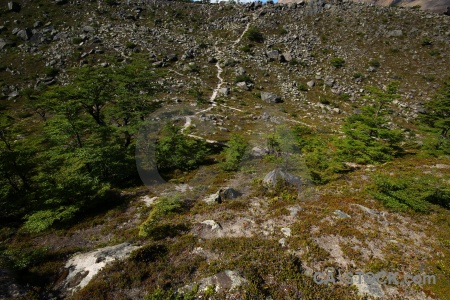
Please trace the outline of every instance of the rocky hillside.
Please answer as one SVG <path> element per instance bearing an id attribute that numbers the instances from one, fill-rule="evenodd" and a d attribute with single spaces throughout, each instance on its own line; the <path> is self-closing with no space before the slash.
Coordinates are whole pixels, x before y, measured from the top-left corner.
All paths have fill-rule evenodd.
<path id="1" fill-rule="evenodd" d="M 431 11 L 437 13 L 443 13 L 448 15 L 450 5 L 450 1 L 446 0 L 441 0 L 437 1 L 433 0 L 409 0 L 405 1 L 401 0 L 354 0 L 354 2 L 362 2 L 379 5 L 386 6 L 408 7 L 411 8 L 419 8 L 424 10 Z M 278 3 L 284 3 L 282 4 L 291 3 L 304 3 L 308 1 L 302 0 L 279 0 Z"/>
<path id="2" fill-rule="evenodd" d="M 450 104 L 450 17 L 414 8 L 376 6 L 346 1 L 282 3 L 210 4 L 168 1 L 21 1 L 0 4 L 0 141 L 1 187 L 0 298 L 38 299 L 448 299 L 450 295 L 450 142 L 448 123 Z M 400 283 L 361 281 L 356 272 L 397 273 Z M 410 275 L 435 281 L 401 284 Z M 339 275 L 351 273 L 348 282 L 337 279 Z M 330 275 L 337 280 L 323 284 Z"/>

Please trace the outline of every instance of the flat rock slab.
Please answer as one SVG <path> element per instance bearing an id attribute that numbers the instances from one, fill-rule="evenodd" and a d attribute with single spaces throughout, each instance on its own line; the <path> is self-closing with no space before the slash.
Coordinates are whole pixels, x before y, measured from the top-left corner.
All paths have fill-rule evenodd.
<path id="1" fill-rule="evenodd" d="M 248 282 L 245 278 L 241 277 L 237 271 L 227 270 L 216 274 L 210 277 L 204 278 L 197 282 L 199 286 L 199 290 L 202 291 L 206 290 L 209 286 L 214 286 L 217 293 L 224 291 L 230 291 Z M 190 290 L 194 287 L 194 283 L 186 286 L 181 290 Z"/>
<path id="2" fill-rule="evenodd" d="M 68 270 L 68 274 L 63 283 L 62 289 L 70 293 L 74 292 L 81 289 L 86 286 L 93 277 L 95 275 L 105 266 L 109 263 L 128 257 L 132 251 L 139 247 L 127 243 L 120 244 L 99 249 L 89 252 L 75 255 L 67 262 L 65 266 Z"/>

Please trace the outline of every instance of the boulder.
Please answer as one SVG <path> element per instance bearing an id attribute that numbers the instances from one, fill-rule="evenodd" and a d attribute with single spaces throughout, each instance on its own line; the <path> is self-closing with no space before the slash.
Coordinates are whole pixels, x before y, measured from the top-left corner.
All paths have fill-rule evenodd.
<path id="1" fill-rule="evenodd" d="M 284 62 L 288 62 L 292 61 L 292 55 L 288 52 L 286 52 L 282 54 L 280 58 L 281 61 Z"/>
<path id="2" fill-rule="evenodd" d="M 173 54 L 167 54 L 166 58 L 167 58 L 168 61 L 173 62 L 177 61 L 178 59 L 177 54 L 175 54 L 171 53 Z"/>
<path id="3" fill-rule="evenodd" d="M 229 95 L 230 91 L 231 90 L 227 87 L 222 87 L 224 88 L 220 88 L 218 91 L 218 94 L 224 96 L 225 96 Z"/>
<path id="4" fill-rule="evenodd" d="M 393 30 L 386 33 L 387 37 L 399 37 L 403 36 L 403 31 L 401 30 Z"/>
<path id="5" fill-rule="evenodd" d="M 209 57 L 208 59 L 208 63 L 214 64 L 217 63 L 217 59 L 214 57 Z"/>
<path id="6" fill-rule="evenodd" d="M 225 200 L 235 199 L 236 198 L 242 195 L 241 193 L 232 188 L 228 187 L 221 189 L 215 193 L 205 198 L 206 199 L 202 200 L 208 204 L 221 203 Z"/>
<path id="7" fill-rule="evenodd" d="M 243 90 L 247 90 L 245 91 L 249 90 L 249 88 L 246 82 L 238 82 L 236 85 L 237 87 Z"/>
<path id="8" fill-rule="evenodd" d="M 315 85 L 315 81 L 311 80 L 312 81 L 307 82 L 307 86 L 310 88 L 313 88 Z"/>
<path id="9" fill-rule="evenodd" d="M 8 10 L 11 11 L 16 12 L 20 12 L 21 8 L 21 7 L 18 3 L 14 2 L 8 2 Z"/>
<path id="10" fill-rule="evenodd" d="M 236 75 L 244 75 L 246 74 L 246 70 L 242 67 L 239 67 L 236 71 Z"/>
<path id="11" fill-rule="evenodd" d="M 4 49 L 7 46 L 13 46 L 14 44 L 14 42 L 10 40 L 4 39 L 0 39 L 0 50 Z"/>
<path id="12" fill-rule="evenodd" d="M 265 176 L 263 180 L 263 184 L 267 186 L 275 187 L 278 182 L 280 181 L 284 183 L 296 186 L 300 186 L 303 184 L 303 180 L 299 177 L 286 172 L 281 170 L 282 169 L 277 168 L 270 172 Z"/>
<path id="13" fill-rule="evenodd" d="M 282 101 L 280 96 L 267 92 L 261 92 L 261 98 L 264 102 L 269 103 L 281 103 Z"/>
<path id="14" fill-rule="evenodd" d="M 32 34 L 31 30 L 27 29 L 23 29 L 19 31 L 18 31 L 16 35 L 20 38 L 25 41 L 29 40 L 31 38 Z"/>
<path id="15" fill-rule="evenodd" d="M 90 26 L 84 26 L 83 29 L 83 31 L 87 33 L 91 33 L 95 32 L 95 31 L 94 27 Z"/>
<path id="16" fill-rule="evenodd" d="M 266 54 L 269 61 L 277 61 L 279 58 L 279 54 L 278 50 L 270 50 L 272 51 L 267 51 Z"/>

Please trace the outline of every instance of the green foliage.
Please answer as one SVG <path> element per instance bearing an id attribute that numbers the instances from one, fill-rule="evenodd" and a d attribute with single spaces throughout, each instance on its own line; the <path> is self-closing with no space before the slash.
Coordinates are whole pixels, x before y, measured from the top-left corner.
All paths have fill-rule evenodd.
<path id="1" fill-rule="evenodd" d="M 369 65 L 375 68 L 377 68 L 381 66 L 381 63 L 379 61 L 375 59 L 371 59 L 369 62 Z"/>
<path id="2" fill-rule="evenodd" d="M 432 42 L 429 38 L 424 38 L 421 43 L 422 46 L 432 46 L 433 43 Z"/>
<path id="3" fill-rule="evenodd" d="M 126 42 L 125 47 L 129 49 L 133 49 L 137 47 L 137 45 L 135 43 L 131 42 Z"/>
<path id="4" fill-rule="evenodd" d="M 43 259 L 47 252 L 47 248 L 40 247 L 35 249 L 10 248 L 5 250 L 0 253 L 1 266 L 9 268 L 16 271 L 22 271 L 27 269 L 38 263 Z"/>
<path id="5" fill-rule="evenodd" d="M 162 170 L 173 170 L 177 169 L 184 170 L 191 170 L 197 168 L 205 159 L 209 151 L 207 147 L 206 142 L 189 137 L 183 134 L 179 127 L 168 124 L 166 124 L 162 131 L 162 136 L 157 143 L 156 148 L 156 155 L 157 167 Z"/>
<path id="6" fill-rule="evenodd" d="M 352 161 L 359 163 L 371 163 L 388 161 L 401 152 L 400 143 L 404 138 L 401 130 L 389 128 L 387 116 L 391 113 L 389 109 L 389 104 L 395 99 L 399 97 L 396 93 L 398 84 L 395 82 L 389 84 L 385 91 L 375 87 L 368 87 L 369 94 L 367 97 L 375 102 L 370 106 L 361 107 L 361 113 L 355 114 L 347 118 L 342 129 L 346 135 L 339 146 L 338 152 L 342 159 Z"/>
<path id="7" fill-rule="evenodd" d="M 253 81 L 248 75 L 244 74 L 243 75 L 239 75 L 235 77 L 234 83 L 243 82 L 249 83 L 253 83 Z"/>
<path id="8" fill-rule="evenodd" d="M 180 195 L 177 194 L 169 197 L 163 197 L 159 199 L 152 209 L 147 219 L 140 226 L 139 235 L 143 237 L 147 237 L 160 233 L 158 232 L 161 228 L 160 223 L 163 218 L 171 216 L 182 211 L 182 201 Z"/>
<path id="9" fill-rule="evenodd" d="M 254 42 L 261 43 L 264 41 L 264 37 L 261 32 L 257 28 L 253 27 L 250 27 L 244 35 L 244 37 L 248 39 L 250 42 Z"/>
<path id="10" fill-rule="evenodd" d="M 427 112 L 421 115 L 421 121 L 428 126 L 437 130 L 439 130 L 439 138 L 435 143 L 434 150 L 441 151 L 445 154 L 450 154 L 450 137 L 449 133 L 450 127 L 450 75 L 443 83 L 442 87 L 432 100 L 428 101 L 424 106 Z"/>
<path id="11" fill-rule="evenodd" d="M 243 52 L 248 53 L 252 53 L 253 44 L 247 44 L 243 46 L 239 49 Z"/>
<path id="12" fill-rule="evenodd" d="M 135 137 L 145 117 L 160 105 L 151 98 L 158 91 L 155 81 L 161 74 L 149 72 L 140 58 L 136 56 L 130 64 L 114 68 L 101 68 L 85 66 L 71 71 L 73 81 L 66 85 L 45 88 L 40 93 L 29 89 L 24 91 L 27 106 L 41 118 L 33 127 L 24 128 L 21 123 L 8 115 L 0 114 L 0 203 L 1 221 L 6 222 L 12 220 L 25 220 L 24 229 L 30 232 L 40 232 L 53 226 L 67 224 L 81 215 L 98 209 L 105 208 L 117 202 L 107 194 L 112 186 L 134 182 L 138 177 L 134 157 Z M 50 75 L 54 70 L 47 70 Z"/>
<path id="13" fill-rule="evenodd" d="M 382 201 L 385 206 L 394 210 L 403 211 L 410 209 L 417 212 L 424 213 L 430 211 L 430 203 L 440 205 L 446 208 L 450 208 L 450 189 L 442 180 L 434 176 L 421 174 L 414 176 L 410 174 L 398 174 L 395 176 L 390 176 L 381 174 L 377 174 L 374 178 L 374 182 L 371 193 L 376 199 Z"/>
<path id="14" fill-rule="evenodd" d="M 343 58 L 339 57 L 333 57 L 330 62 L 332 66 L 336 68 L 340 68 L 344 67 L 345 63 L 345 60 Z"/>
<path id="15" fill-rule="evenodd" d="M 242 160 L 248 148 L 248 143 L 244 137 L 237 135 L 232 135 L 228 144 L 229 147 L 225 149 L 224 154 L 225 152 L 225 160 L 221 165 L 223 170 L 228 171 L 237 171 Z"/>
<path id="16" fill-rule="evenodd" d="M 308 91 L 308 86 L 304 83 L 299 83 L 298 86 L 299 91 Z"/>
<path id="17" fill-rule="evenodd" d="M 62 206 L 55 210 L 56 209 L 42 210 L 38 211 L 29 216 L 26 217 L 27 220 L 24 225 L 24 228 L 28 231 L 32 233 L 37 233 L 46 230 L 56 223 L 59 222 L 64 222 L 73 218 L 79 210 L 77 206 Z"/>

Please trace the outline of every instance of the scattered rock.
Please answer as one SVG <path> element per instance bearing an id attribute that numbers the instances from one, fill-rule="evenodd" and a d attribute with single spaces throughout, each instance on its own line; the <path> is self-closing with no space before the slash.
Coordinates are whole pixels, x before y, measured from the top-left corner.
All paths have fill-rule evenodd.
<path id="1" fill-rule="evenodd" d="M 208 59 L 208 63 L 214 64 L 217 63 L 218 60 L 214 57 L 209 57 Z"/>
<path id="2" fill-rule="evenodd" d="M 224 96 L 225 96 L 229 95 L 230 91 L 231 90 L 227 87 L 222 87 L 224 88 L 220 88 L 218 91 L 218 94 Z"/>
<path id="3" fill-rule="evenodd" d="M 336 210 L 335 209 L 334 214 L 338 219 L 343 219 L 350 218 L 350 215 L 349 215 L 344 212 L 340 210 Z"/>
<path id="4" fill-rule="evenodd" d="M 213 220 L 206 220 L 200 223 L 203 224 L 207 226 L 209 226 L 212 231 L 217 230 L 218 230 L 222 229 L 221 225 L 215 221 Z"/>
<path id="5" fill-rule="evenodd" d="M 282 54 L 280 58 L 281 61 L 284 62 L 288 62 L 292 61 L 292 57 L 291 53 L 287 52 L 286 52 Z"/>
<path id="6" fill-rule="evenodd" d="M 16 33 L 17 37 L 18 37 L 25 41 L 29 40 L 31 38 L 32 34 L 31 30 L 29 29 L 23 29 Z"/>
<path id="7" fill-rule="evenodd" d="M 315 81 L 311 80 L 312 81 L 307 82 L 307 86 L 310 88 L 313 88 L 315 85 Z"/>
<path id="8" fill-rule="evenodd" d="M 287 237 L 290 237 L 291 235 L 291 229 L 289 228 L 281 228 L 281 232 Z"/>
<path id="9" fill-rule="evenodd" d="M 302 185 L 303 183 L 302 179 L 299 177 L 283 171 L 281 169 L 277 168 L 267 174 L 263 180 L 263 184 L 270 186 L 275 187 L 277 183 L 279 180 L 281 181 L 298 187 Z"/>
<path id="10" fill-rule="evenodd" d="M 239 82 L 235 84 L 237 85 L 236 86 L 241 89 L 246 91 L 250 90 L 249 86 L 248 85 L 246 82 Z"/>
<path id="11" fill-rule="evenodd" d="M 269 61 L 278 61 L 279 59 L 279 54 L 278 50 L 270 50 L 272 51 L 267 51 L 266 54 Z"/>
<path id="12" fill-rule="evenodd" d="M 269 103 L 281 103 L 282 101 L 280 96 L 267 92 L 261 92 L 261 98 L 264 102 Z"/>
<path id="13" fill-rule="evenodd" d="M 227 292 L 231 291 L 248 282 L 245 278 L 241 277 L 237 271 L 227 270 L 216 274 L 210 277 L 204 278 L 197 282 L 200 291 L 205 291 L 208 287 L 213 286 L 216 293 Z M 182 288 L 182 290 L 187 291 L 192 290 L 195 284 L 191 284 Z"/>
<path id="14" fill-rule="evenodd" d="M 403 31 L 401 30 L 394 30 L 387 32 L 386 36 L 389 37 L 399 37 L 403 36 Z"/>
<path id="15" fill-rule="evenodd" d="M 87 33 L 94 33 L 95 31 L 94 27 L 90 26 L 84 26 L 83 29 L 84 32 Z"/>
<path id="16" fill-rule="evenodd" d="M 245 75 L 246 74 L 246 70 L 242 67 L 239 67 L 236 71 L 236 75 L 241 76 L 241 75 Z"/>

